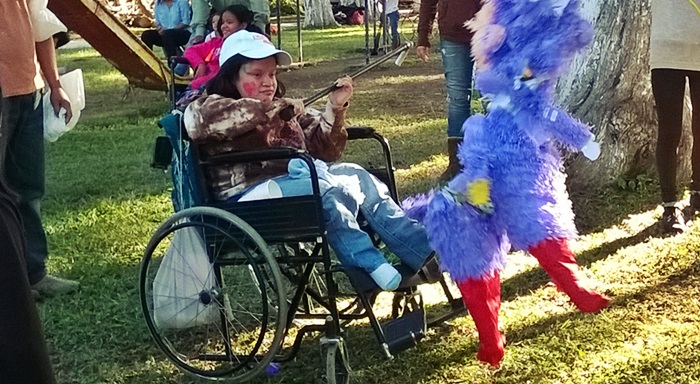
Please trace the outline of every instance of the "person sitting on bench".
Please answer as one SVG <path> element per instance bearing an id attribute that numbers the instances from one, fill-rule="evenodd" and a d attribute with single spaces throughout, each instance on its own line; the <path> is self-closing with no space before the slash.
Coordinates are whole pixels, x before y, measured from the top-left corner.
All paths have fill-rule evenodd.
<path id="1" fill-rule="evenodd" d="M 191 18 L 191 12 L 189 4 L 187 0 L 156 0 L 154 8 L 154 13 L 156 28 L 144 31 L 141 36 L 141 39 L 148 48 L 152 50 L 154 45 L 162 46 L 166 58 L 173 57 L 177 57 L 182 55 L 182 51 L 180 47 L 188 43 L 190 36 L 189 25 Z"/>

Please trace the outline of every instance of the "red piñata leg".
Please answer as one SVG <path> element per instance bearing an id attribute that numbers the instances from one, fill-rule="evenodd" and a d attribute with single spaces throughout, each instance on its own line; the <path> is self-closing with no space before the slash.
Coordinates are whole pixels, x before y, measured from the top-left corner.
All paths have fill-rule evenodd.
<path id="1" fill-rule="evenodd" d="M 552 280 L 559 289 L 567 294 L 576 307 L 582 312 L 587 313 L 594 313 L 599 311 L 608 305 L 610 300 L 605 296 L 600 294 L 581 285 L 578 276 L 579 268 L 574 255 L 569 248 L 565 239 L 547 239 L 534 246 L 530 247 L 529 251 L 538 261 L 544 270 L 548 273 Z"/>
<path id="2" fill-rule="evenodd" d="M 461 292 L 463 300 L 468 310 L 474 321 L 478 331 L 480 344 L 477 356 L 479 360 L 487 363 L 495 367 L 498 367 L 504 355 L 504 338 L 501 334 L 498 328 L 498 314 L 500 307 L 501 300 L 500 293 L 500 275 L 496 271 L 492 276 L 488 276 L 477 279 L 469 279 L 458 282 L 458 286 Z"/>

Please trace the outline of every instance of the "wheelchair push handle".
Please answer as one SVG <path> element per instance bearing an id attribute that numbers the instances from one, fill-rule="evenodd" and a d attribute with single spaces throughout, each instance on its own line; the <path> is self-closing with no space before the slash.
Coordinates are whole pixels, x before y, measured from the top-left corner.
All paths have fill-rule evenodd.
<path id="1" fill-rule="evenodd" d="M 395 65 L 401 66 L 407 55 L 409 49 L 413 46 L 413 42 L 408 42 L 389 52 L 383 57 L 370 64 L 366 65 L 349 75 L 352 80 L 368 72 L 383 63 L 388 61 L 396 56 Z M 302 100 L 305 106 L 309 105 L 339 88 L 335 82 L 333 84 Z M 291 120 L 294 116 L 294 109 L 292 105 L 280 111 L 280 117 L 285 121 Z"/>

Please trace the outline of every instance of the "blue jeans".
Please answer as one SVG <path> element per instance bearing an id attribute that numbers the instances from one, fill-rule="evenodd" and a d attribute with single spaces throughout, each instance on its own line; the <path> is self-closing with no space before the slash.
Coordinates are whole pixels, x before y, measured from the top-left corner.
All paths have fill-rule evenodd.
<path id="1" fill-rule="evenodd" d="M 400 16 L 398 11 L 399 10 L 386 14 L 388 23 L 390 27 L 392 42 L 397 42 L 397 44 L 400 40 L 400 36 L 398 31 L 399 17 Z"/>
<path id="2" fill-rule="evenodd" d="M 27 244 L 27 270 L 30 284 L 34 284 L 41 280 L 46 274 L 45 264 L 48 256 L 46 235 L 42 225 L 40 210 L 40 202 L 44 195 L 45 187 L 45 164 L 43 126 L 43 111 L 40 92 L 35 92 L 31 94 L 1 98 L 0 114 L 2 118 L 0 125 L 0 172 L 4 171 L 4 175 L 9 187 L 19 196 L 18 206 L 26 234 Z"/>
<path id="3" fill-rule="evenodd" d="M 331 164 L 328 171 L 333 176 L 333 182 L 319 180 L 321 188 L 324 216 L 329 244 L 334 250 L 339 260 L 343 265 L 361 268 L 370 273 L 387 261 L 374 245 L 368 234 L 360 229 L 356 216 L 361 212 L 371 227 L 391 251 L 398 256 L 403 264 L 416 271 L 421 268 L 432 251 L 424 227 L 414 220 L 407 217 L 401 209 L 390 197 L 388 187 L 360 166 L 348 163 Z M 311 194 L 311 184 L 308 178 L 295 178 L 287 175 L 275 179 L 284 196 L 294 196 Z"/>
<path id="4" fill-rule="evenodd" d="M 471 103 L 473 60 L 471 56 L 471 50 L 469 45 L 451 42 L 446 40 L 440 40 L 440 47 L 446 82 L 448 109 L 448 123 L 447 134 L 449 138 L 463 138 L 462 128 L 465 121 L 471 114 Z"/>

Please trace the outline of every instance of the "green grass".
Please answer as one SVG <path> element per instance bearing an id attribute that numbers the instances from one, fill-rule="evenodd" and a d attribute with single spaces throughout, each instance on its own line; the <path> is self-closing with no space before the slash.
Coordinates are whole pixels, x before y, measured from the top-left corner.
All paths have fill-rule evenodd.
<path id="1" fill-rule="evenodd" d="M 509 340 L 503 367 L 494 371 L 474 361 L 477 343 L 471 318 L 463 317 L 431 331 L 421 345 L 386 361 L 366 321 L 350 325 L 347 336 L 356 383 L 687 383 L 700 382 L 700 265 L 700 232 L 695 228 L 680 236 L 662 237 L 655 225 L 660 213 L 656 205 L 657 187 L 651 182 L 636 190 L 609 188 L 595 195 L 575 195 L 575 204 L 581 236 L 573 245 L 586 274 L 614 298 L 611 307 L 597 316 L 579 314 L 553 286 L 531 257 L 513 253 L 503 277 L 502 327 Z M 170 181 L 165 173 L 149 168 L 152 144 L 159 131 L 155 123 L 168 107 L 165 93 L 134 89 L 124 100 L 127 81 L 93 50 L 60 51 L 60 65 L 83 68 L 87 90 L 87 106 L 78 127 L 47 148 L 47 195 L 43 207 L 51 255 L 49 272 L 81 281 L 81 290 L 78 294 L 46 300 L 39 305 L 57 376 L 61 384 L 150 384 L 191 383 L 157 349 L 145 326 L 138 299 L 138 265 L 145 246 L 156 227 L 171 214 Z M 388 77 L 358 86 L 351 116 L 352 124 L 372 124 L 391 140 L 399 170 L 397 174 L 403 196 L 429 189 L 446 162 L 443 150 L 445 117 L 440 105 L 405 111 L 401 102 L 390 108 L 377 103 L 382 85 L 397 79 Z M 360 28 L 305 31 L 305 54 L 320 61 L 361 54 L 353 50 L 363 45 Z M 263 383 L 323 383 L 317 339 L 306 339 L 298 359 L 283 365 L 281 375 L 259 380 Z M 409 60 L 407 69 L 418 67 L 440 83 L 439 59 L 428 65 Z M 323 64 L 301 70 L 313 72 L 322 69 Z M 361 157 L 362 151 L 354 150 L 350 157 Z M 430 289 L 425 290 L 429 301 L 434 298 Z"/>

